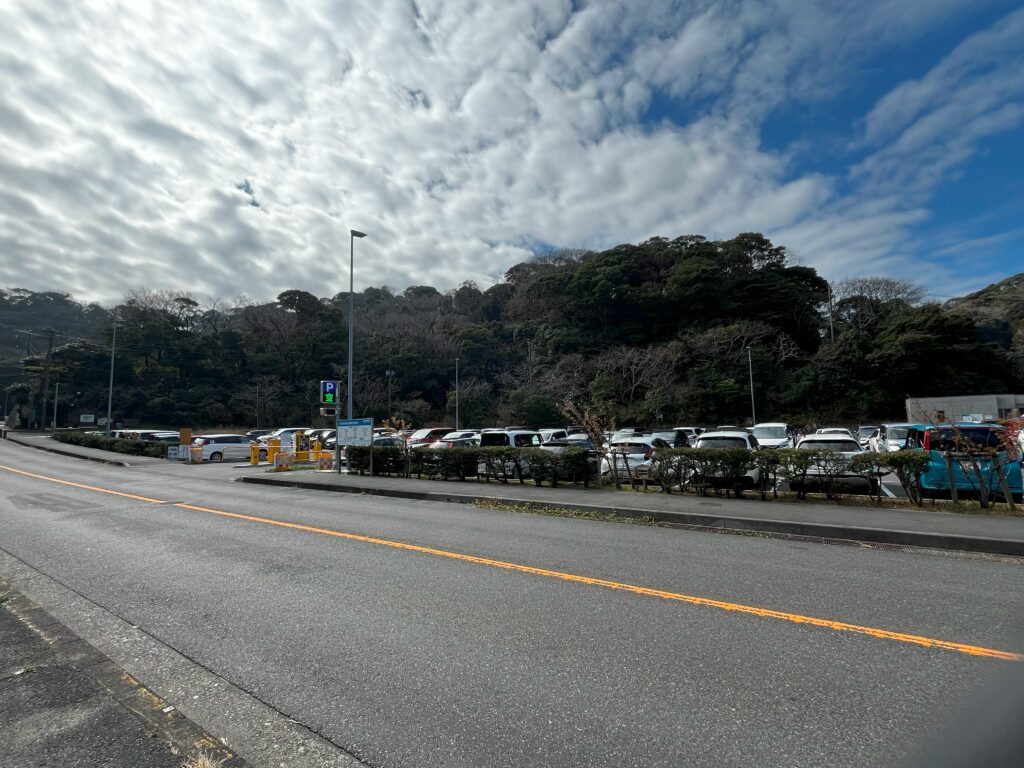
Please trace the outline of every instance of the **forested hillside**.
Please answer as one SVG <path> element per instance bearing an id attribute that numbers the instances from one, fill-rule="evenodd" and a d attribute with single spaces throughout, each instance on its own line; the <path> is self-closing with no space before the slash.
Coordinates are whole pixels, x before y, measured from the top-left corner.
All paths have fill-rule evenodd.
<path id="1" fill-rule="evenodd" d="M 792 262 L 786 250 L 751 232 L 725 242 L 690 236 L 619 246 L 603 252 L 559 251 L 512 267 L 501 282 L 483 291 L 469 282 L 443 294 L 430 286 L 368 289 L 356 295 L 355 400 L 357 415 L 401 416 L 416 424 L 452 422 L 456 357 L 459 361 L 461 421 L 472 426 L 509 423 L 554 424 L 565 420 L 558 407 L 568 398 L 614 411 L 621 425 L 739 422 L 749 418 L 748 353 L 753 366 L 758 418 L 796 421 L 868 421 L 900 415 L 904 397 L 1023 390 L 1021 358 L 1011 352 L 1011 339 L 981 334 L 971 313 L 922 301 L 922 292 L 911 285 L 879 277 L 829 285 L 814 269 Z M 42 408 L 48 334 L 55 332 L 48 391 L 61 381 L 61 408 L 105 413 L 112 319 L 119 317 L 114 414 L 145 423 L 216 426 L 297 423 L 312 422 L 319 379 L 345 379 L 347 294 L 324 298 L 290 289 L 271 303 L 208 301 L 162 292 L 136 292 L 114 309 L 80 305 L 62 294 L 10 291 L 0 294 L 4 373 L 12 398 Z"/>

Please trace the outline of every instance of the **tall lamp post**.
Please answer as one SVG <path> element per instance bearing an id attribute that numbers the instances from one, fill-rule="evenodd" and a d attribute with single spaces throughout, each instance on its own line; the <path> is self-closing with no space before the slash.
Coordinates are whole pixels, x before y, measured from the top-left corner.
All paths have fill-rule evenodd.
<path id="1" fill-rule="evenodd" d="M 354 239 L 366 237 L 365 233 L 352 229 L 350 229 L 350 286 L 348 308 L 348 359 L 347 416 L 348 420 L 353 418 L 353 358 L 354 336 Z"/>
<path id="2" fill-rule="evenodd" d="M 106 433 L 109 438 L 111 432 L 112 399 L 116 346 L 116 333 L 119 320 L 116 316 L 113 320 L 112 342 L 108 390 L 108 399 L 106 421 Z"/>
<path id="3" fill-rule="evenodd" d="M 754 392 L 754 384 L 752 368 L 752 356 L 751 347 L 747 346 L 748 358 L 749 377 L 750 387 L 751 404 L 752 414 L 752 424 L 757 425 Z"/>
<path id="4" fill-rule="evenodd" d="M 455 359 L 455 429 L 456 431 L 460 429 L 459 409 L 459 359 L 457 356 Z"/>

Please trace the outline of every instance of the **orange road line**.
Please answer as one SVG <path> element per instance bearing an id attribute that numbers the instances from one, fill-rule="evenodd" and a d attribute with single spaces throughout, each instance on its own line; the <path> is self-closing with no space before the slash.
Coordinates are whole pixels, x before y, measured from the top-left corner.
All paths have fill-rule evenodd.
<path id="1" fill-rule="evenodd" d="M 93 491 L 140 501 L 152 503 L 165 503 L 165 500 L 157 499 L 103 488 L 95 486 L 72 482 L 9 467 L 0 464 L 0 469 L 28 477 L 56 483 L 81 489 Z"/>
<path id="2" fill-rule="evenodd" d="M 953 651 L 973 656 L 1012 661 L 1024 661 L 1024 654 L 971 645 L 843 622 L 667 591 L 487 558 L 396 541 L 284 521 L 258 516 L 232 512 L 186 503 L 175 503 L 174 507 L 240 520 L 377 545 L 522 573 L 621 591 L 744 614 L 853 633 L 926 647 Z M 80 488 L 153 503 L 165 503 L 160 500 L 63 480 L 27 472 L 0 465 L 1 469 L 30 477 Z"/>

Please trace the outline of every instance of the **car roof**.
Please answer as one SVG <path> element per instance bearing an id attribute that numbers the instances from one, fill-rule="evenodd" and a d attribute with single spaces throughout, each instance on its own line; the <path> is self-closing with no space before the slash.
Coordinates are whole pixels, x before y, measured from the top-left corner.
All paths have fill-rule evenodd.
<path id="1" fill-rule="evenodd" d="M 845 440 L 849 442 L 857 442 L 856 438 L 844 432 L 840 433 L 816 433 L 807 435 L 801 438 L 801 442 L 806 441 L 835 441 L 836 439 Z"/>
<path id="2" fill-rule="evenodd" d="M 726 437 L 737 438 L 735 437 L 749 438 L 751 435 L 744 430 L 727 430 L 725 431 L 711 431 L 702 433 L 698 438 L 698 440 L 706 438 L 721 437 Z"/>
<path id="3" fill-rule="evenodd" d="M 783 422 L 763 422 L 754 425 L 754 428 L 763 427 L 788 427 L 788 424 Z"/>

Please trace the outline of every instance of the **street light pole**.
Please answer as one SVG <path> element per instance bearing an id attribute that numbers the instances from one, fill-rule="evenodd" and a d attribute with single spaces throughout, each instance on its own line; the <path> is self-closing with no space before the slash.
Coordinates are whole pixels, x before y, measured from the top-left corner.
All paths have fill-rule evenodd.
<path id="1" fill-rule="evenodd" d="M 754 393 L 754 384 L 752 368 L 752 356 L 751 347 L 747 346 L 748 358 L 749 374 L 752 417 L 752 424 L 757 425 Z"/>
<path id="2" fill-rule="evenodd" d="M 112 399 L 115 358 L 116 350 L 116 332 L 118 324 L 118 320 L 115 316 L 113 322 L 112 343 L 108 390 L 108 398 L 106 422 L 106 433 L 109 438 L 111 431 Z"/>
<path id="3" fill-rule="evenodd" d="M 460 426 L 459 411 L 459 359 L 457 356 L 455 359 L 455 429 L 459 430 Z"/>
<path id="4" fill-rule="evenodd" d="M 352 229 L 350 229 L 350 286 L 348 308 L 348 361 L 347 418 L 351 420 L 353 416 L 353 363 L 354 333 L 354 239 L 366 237 L 365 233 Z"/>

